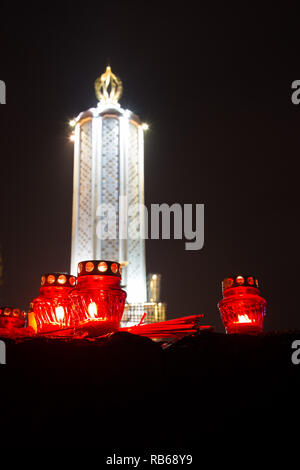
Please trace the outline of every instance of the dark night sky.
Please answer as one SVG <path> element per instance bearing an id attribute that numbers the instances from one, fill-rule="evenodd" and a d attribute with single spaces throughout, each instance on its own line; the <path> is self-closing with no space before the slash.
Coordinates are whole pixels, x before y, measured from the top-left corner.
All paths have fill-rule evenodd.
<path id="1" fill-rule="evenodd" d="M 167 303 L 170 316 L 205 312 L 207 321 L 222 330 L 216 305 L 221 297 L 221 279 L 233 273 L 253 273 L 260 279 L 262 293 L 269 303 L 265 326 L 267 330 L 300 327 L 300 318 L 286 290 L 284 309 L 280 310 L 282 278 L 287 276 L 288 248 L 293 247 L 293 262 L 297 251 L 290 237 L 297 204 L 288 194 L 294 170 L 288 162 L 298 151 L 300 108 L 291 103 L 291 82 L 300 78 L 298 44 L 292 39 L 293 25 L 286 22 L 285 15 L 273 6 L 265 10 L 243 1 L 239 8 L 195 6 L 191 1 L 178 8 L 166 3 L 114 2 L 106 5 L 87 2 L 78 7 L 72 2 L 61 2 L 59 8 L 52 3 L 38 8 L 29 6 L 1 10 L 1 44 L 0 77 L 7 85 L 7 105 L 0 107 L 1 176 L 0 195 L 0 235 L 5 263 L 4 302 L 27 307 L 30 300 L 37 295 L 41 272 L 68 271 L 70 258 L 73 146 L 68 140 L 68 121 L 81 111 L 96 105 L 94 82 L 109 61 L 113 71 L 121 77 L 124 87 L 121 105 L 135 112 L 152 127 L 145 140 L 145 203 L 205 203 L 205 247 L 200 251 L 184 251 L 184 241 L 148 241 L 146 247 L 147 271 L 163 273 L 163 298 Z M 280 231 L 284 225 L 289 247 L 283 247 Z"/>

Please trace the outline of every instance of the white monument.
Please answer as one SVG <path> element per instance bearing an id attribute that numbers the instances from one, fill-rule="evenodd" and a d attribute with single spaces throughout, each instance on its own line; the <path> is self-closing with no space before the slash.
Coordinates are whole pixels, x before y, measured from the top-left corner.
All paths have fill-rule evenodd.
<path id="1" fill-rule="evenodd" d="M 76 276 L 78 262 L 86 260 L 113 260 L 123 263 L 122 281 L 127 292 L 126 322 L 135 324 L 142 315 L 147 303 L 147 294 L 145 256 L 145 242 L 142 236 L 134 239 L 129 232 L 129 225 L 139 227 L 141 235 L 145 224 L 144 213 L 140 205 L 144 205 L 144 131 L 146 126 L 141 123 L 139 117 L 128 110 L 122 109 L 118 101 L 122 93 L 122 81 L 112 73 L 111 68 L 107 67 L 105 72 L 95 82 L 96 95 L 99 101 L 97 106 L 81 113 L 71 123 L 74 127 L 74 169 L 71 273 Z M 100 207 L 110 207 L 116 215 L 116 228 L 114 238 L 103 238 L 99 232 L 100 221 L 104 214 Z M 132 303 L 132 316 L 129 310 Z M 156 318 L 151 321 L 156 321 L 163 318 Z"/>

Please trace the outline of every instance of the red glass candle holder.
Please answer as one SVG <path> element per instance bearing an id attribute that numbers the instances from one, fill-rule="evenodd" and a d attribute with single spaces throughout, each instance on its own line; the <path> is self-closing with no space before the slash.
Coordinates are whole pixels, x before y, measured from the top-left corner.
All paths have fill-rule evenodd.
<path id="1" fill-rule="evenodd" d="M 72 308 L 72 304 L 69 297 L 70 292 L 76 283 L 76 277 L 62 273 L 51 273 L 42 275 L 41 280 L 40 295 L 33 300 L 33 309 L 36 323 L 37 333 L 54 333 L 58 335 L 63 335 L 67 334 L 66 330 L 70 327 L 70 333 L 75 324 L 76 314 Z"/>
<path id="2" fill-rule="evenodd" d="M 86 331 L 92 336 L 98 336 L 118 330 L 125 306 L 126 292 L 122 290 L 120 286 L 121 276 L 121 267 L 119 263 L 113 261 L 96 260 L 92 261 L 83 261 L 78 264 L 78 271 L 77 286 L 71 291 L 70 296 L 79 317 L 78 324 L 78 328 Z"/>
<path id="3" fill-rule="evenodd" d="M 20 308 L 15 308 L 8 306 L 2 306 L 4 307 L 0 307 L 0 328 L 23 328 L 25 327 L 26 317 L 26 312 L 19 309 Z"/>
<path id="4" fill-rule="evenodd" d="M 223 293 L 223 299 L 219 302 L 218 306 L 225 329 L 228 334 L 238 333 L 241 334 L 256 334 L 263 331 L 263 322 L 266 311 L 266 300 L 260 294 L 258 287 L 258 281 L 252 276 L 240 276 L 225 278 L 222 283 Z"/>

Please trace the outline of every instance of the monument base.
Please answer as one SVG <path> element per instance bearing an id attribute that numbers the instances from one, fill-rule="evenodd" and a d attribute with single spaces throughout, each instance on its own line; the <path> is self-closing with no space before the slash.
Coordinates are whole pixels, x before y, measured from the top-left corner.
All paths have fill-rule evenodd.
<path id="1" fill-rule="evenodd" d="M 166 310 L 167 304 L 160 302 L 147 302 L 143 303 L 137 303 L 125 304 L 124 311 L 120 327 L 129 327 L 139 324 L 144 314 L 146 315 L 142 323 L 152 323 L 164 321 L 166 320 Z"/>

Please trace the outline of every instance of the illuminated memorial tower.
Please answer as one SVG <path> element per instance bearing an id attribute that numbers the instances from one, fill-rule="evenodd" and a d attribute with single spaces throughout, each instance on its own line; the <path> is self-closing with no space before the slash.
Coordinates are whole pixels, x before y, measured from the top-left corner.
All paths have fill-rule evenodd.
<path id="1" fill-rule="evenodd" d="M 118 102 L 122 93 L 122 83 L 112 72 L 109 66 L 95 82 L 95 91 L 99 102 L 97 106 L 79 114 L 71 123 L 75 127 L 73 136 L 74 142 L 74 169 L 71 273 L 76 275 L 78 262 L 85 260 L 102 259 L 115 260 L 123 264 L 122 281 L 126 287 L 128 304 L 125 310 L 126 321 L 135 323 L 148 308 L 145 260 L 145 242 L 142 236 L 144 225 L 144 213 L 140 206 L 144 204 L 144 127 L 137 116 L 130 111 L 122 109 Z M 104 238 L 99 235 L 99 225 L 105 214 L 100 207 L 109 207 L 115 214 L 115 237 Z M 129 225 L 139 228 L 140 236 L 133 238 L 129 233 Z M 154 317 L 149 311 L 148 321 L 156 321 L 162 318 Z"/>

